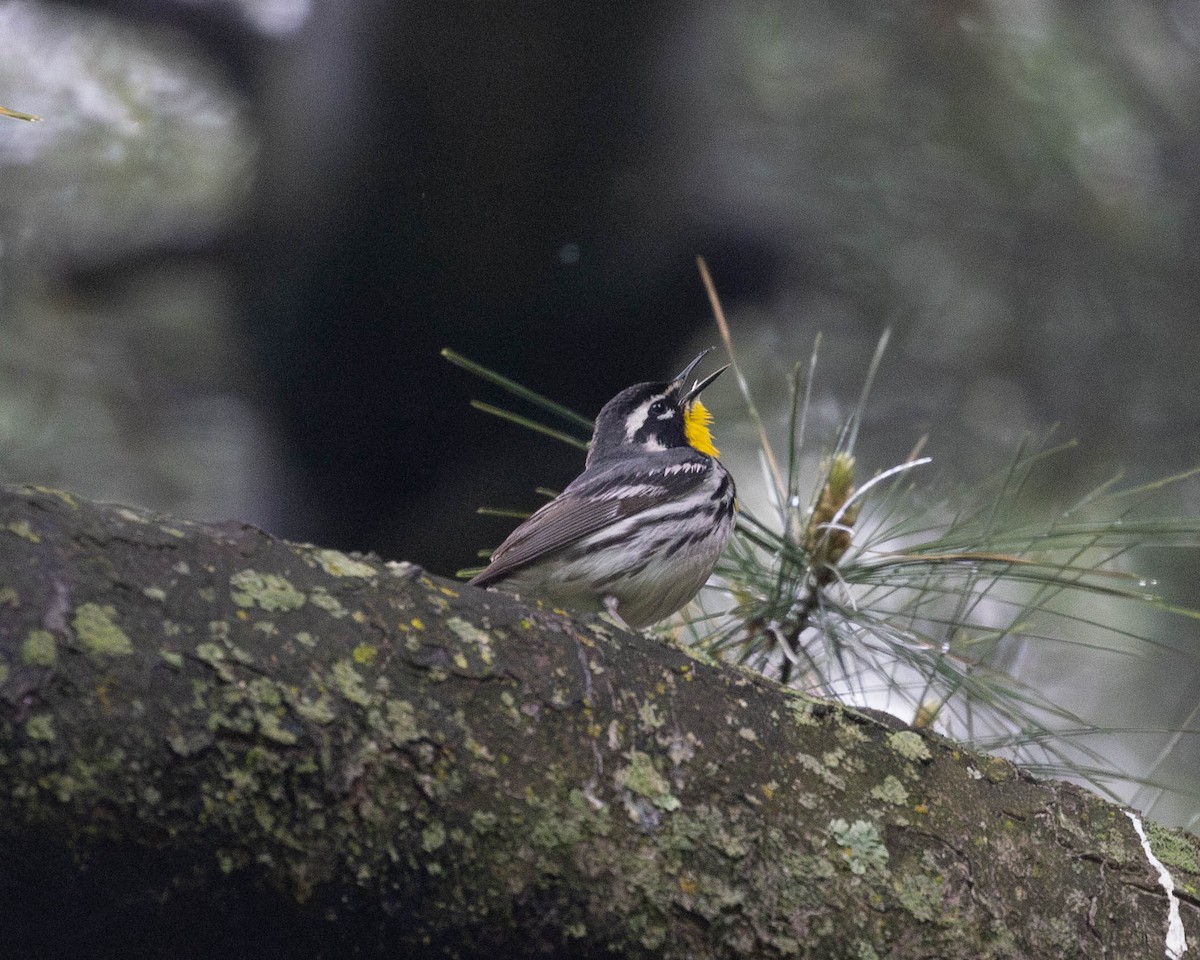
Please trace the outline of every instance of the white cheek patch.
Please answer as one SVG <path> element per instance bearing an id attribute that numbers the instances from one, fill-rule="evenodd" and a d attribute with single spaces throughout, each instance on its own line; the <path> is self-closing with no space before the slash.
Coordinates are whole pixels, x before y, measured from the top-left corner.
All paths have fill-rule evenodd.
<path id="1" fill-rule="evenodd" d="M 674 417 L 675 413 L 674 409 L 668 408 L 666 412 L 658 416 L 657 420 L 666 420 Z"/>

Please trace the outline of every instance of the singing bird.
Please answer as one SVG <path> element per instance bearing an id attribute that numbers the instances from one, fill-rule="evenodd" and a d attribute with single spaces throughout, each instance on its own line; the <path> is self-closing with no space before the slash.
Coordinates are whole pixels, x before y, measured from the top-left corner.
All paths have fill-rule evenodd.
<path id="1" fill-rule="evenodd" d="M 605 405 L 597 417 L 584 471 L 556 497 L 520 524 L 491 556 L 489 565 L 469 582 L 479 586 L 492 586 L 524 596 L 539 597 L 576 611 L 606 610 L 619 622 L 637 630 L 670 616 L 690 601 L 708 579 L 733 528 L 736 492 L 733 478 L 720 461 L 710 431 L 711 416 L 698 397 L 728 366 L 687 387 L 687 379 L 709 351 L 705 350 L 670 381 L 640 383 L 624 389 Z"/>

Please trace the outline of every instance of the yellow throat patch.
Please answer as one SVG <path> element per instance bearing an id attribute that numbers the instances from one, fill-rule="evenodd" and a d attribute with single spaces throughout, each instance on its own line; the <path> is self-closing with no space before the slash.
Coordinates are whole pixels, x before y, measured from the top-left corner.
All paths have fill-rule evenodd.
<path id="1" fill-rule="evenodd" d="M 691 401 L 684 412 L 684 428 L 685 436 L 689 444 L 698 451 L 714 458 L 719 457 L 719 452 L 714 445 L 712 436 L 709 426 L 714 418 L 701 401 L 697 398 Z"/>

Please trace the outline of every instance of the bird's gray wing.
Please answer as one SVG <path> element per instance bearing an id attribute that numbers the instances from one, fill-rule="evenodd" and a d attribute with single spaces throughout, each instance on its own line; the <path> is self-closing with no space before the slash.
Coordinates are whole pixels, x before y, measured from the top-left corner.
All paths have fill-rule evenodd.
<path id="1" fill-rule="evenodd" d="M 479 586 L 487 586 L 609 525 L 642 512 L 654 506 L 686 495 L 702 482 L 710 468 L 710 464 L 688 460 L 645 471 L 633 482 L 625 464 L 611 464 L 588 470 L 574 481 L 554 500 L 542 507 L 516 528 L 492 555 L 489 566 L 469 582 Z"/>

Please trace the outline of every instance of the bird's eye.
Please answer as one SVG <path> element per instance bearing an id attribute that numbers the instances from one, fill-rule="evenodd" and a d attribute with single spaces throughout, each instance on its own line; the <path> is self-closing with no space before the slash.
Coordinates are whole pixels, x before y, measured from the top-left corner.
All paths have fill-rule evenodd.
<path id="1" fill-rule="evenodd" d="M 649 416 L 654 417 L 660 417 L 667 412 L 667 407 L 665 402 L 662 399 L 654 401 L 651 405 L 648 412 Z"/>

